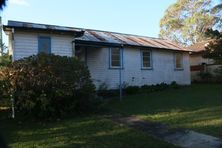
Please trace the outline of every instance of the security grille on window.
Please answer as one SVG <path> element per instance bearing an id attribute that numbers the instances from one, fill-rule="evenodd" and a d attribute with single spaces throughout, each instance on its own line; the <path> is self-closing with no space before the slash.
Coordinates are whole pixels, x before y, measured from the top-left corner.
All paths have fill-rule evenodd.
<path id="1" fill-rule="evenodd" d="M 121 59 L 122 61 L 121 54 L 121 49 L 117 48 L 111 48 L 110 51 L 111 56 L 110 54 L 110 59 L 111 61 L 110 62 L 111 66 L 110 64 L 111 68 L 117 68 L 121 67 L 122 63 Z"/>
<path id="2" fill-rule="evenodd" d="M 144 51 L 140 52 L 142 53 L 142 68 L 144 69 L 148 69 L 152 68 L 151 59 L 151 51 Z"/>
<path id="3" fill-rule="evenodd" d="M 175 56 L 175 68 L 178 69 L 183 69 L 183 54 L 181 53 L 176 53 Z"/>

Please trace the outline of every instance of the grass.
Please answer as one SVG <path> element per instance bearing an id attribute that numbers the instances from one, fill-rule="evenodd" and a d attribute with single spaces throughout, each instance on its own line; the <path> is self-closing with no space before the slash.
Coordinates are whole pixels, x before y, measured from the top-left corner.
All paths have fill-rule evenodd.
<path id="1" fill-rule="evenodd" d="M 216 136 L 222 138 L 222 84 L 197 84 L 179 89 L 170 89 L 159 92 L 155 92 L 150 94 L 143 94 L 125 97 L 124 97 L 122 103 L 116 100 L 111 102 L 112 103 L 108 105 L 113 111 L 128 115 L 134 115 L 145 120 L 164 123 L 174 128 L 180 127 L 181 128 L 186 128 Z"/>
<path id="2" fill-rule="evenodd" d="M 119 125 L 102 115 L 93 115 L 86 117 L 73 118 L 52 122 L 41 122 L 27 121 L 21 122 L 19 118 L 12 120 L 7 117 L 8 112 L 8 108 L 4 108 L 0 107 L 0 131 L 8 143 L 10 147 L 97 147 L 175 147 L 171 145 L 155 139 L 144 133 Z M 113 100 L 106 105 L 116 112 L 128 115 L 134 115 L 145 120 L 164 123 L 174 128 L 178 127 L 191 129 L 212 135 L 222 138 L 222 85 L 216 84 L 200 84 L 178 89 L 169 89 L 162 91 L 149 94 L 141 94 L 124 97 L 123 101 Z"/>
<path id="3" fill-rule="evenodd" d="M 121 126 L 102 116 L 78 117 L 80 118 L 66 119 L 61 121 L 49 122 L 41 122 L 27 121 L 21 122 L 18 118 L 14 120 L 7 118 L 6 114 L 6 110 L 0 110 L 0 133 L 4 136 L 10 147 L 48 147 L 93 147 L 97 148 L 104 147 L 175 147 L 167 143 L 154 139 L 146 134 L 126 127 Z"/>

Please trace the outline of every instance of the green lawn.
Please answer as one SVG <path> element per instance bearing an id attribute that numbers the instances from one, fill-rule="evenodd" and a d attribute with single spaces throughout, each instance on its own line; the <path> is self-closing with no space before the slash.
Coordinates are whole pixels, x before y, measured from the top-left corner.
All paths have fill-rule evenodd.
<path id="1" fill-rule="evenodd" d="M 8 119 L 7 114 L 7 108 L 0 108 L 0 133 L 4 136 L 10 147 L 89 147 L 166 147 L 173 147 L 172 145 L 152 138 L 147 134 L 119 125 L 102 115 L 93 115 L 86 117 L 73 118 L 52 122 L 42 122 L 26 121 L 20 122 L 20 118 L 15 119 L 17 120 Z M 124 97 L 122 102 L 116 99 L 108 103 L 107 107 L 112 109 L 116 113 L 121 113 L 127 115 L 135 115 L 145 120 L 152 121 L 156 121 L 168 124 L 169 126 L 186 128 L 191 129 L 216 136 L 222 138 L 222 85 L 207 85 L 202 84 L 200 85 L 194 85 L 178 89 L 169 89 L 162 91 L 149 94 L 131 95 L 133 96 Z"/>
<path id="2" fill-rule="evenodd" d="M 161 122 L 167 124 L 172 127 L 179 127 L 191 129 L 198 131 L 216 136 L 222 138 L 222 85 L 216 84 L 198 84 L 178 89 L 170 89 L 145 95 L 145 94 L 124 97 L 122 102 L 116 100 L 107 105 L 113 110 L 120 113 L 128 115 L 135 115 L 145 120 Z"/>
<path id="3" fill-rule="evenodd" d="M 10 147 L 20 148 L 31 147 L 93 147 L 97 148 L 102 147 L 161 147 L 174 147 L 169 144 L 152 138 L 146 134 L 141 132 L 136 131 L 116 124 L 107 118 L 102 116 L 98 116 L 84 117 L 53 122 L 42 122 L 44 123 L 29 121 L 21 122 L 17 119 L 18 120 L 12 120 L 7 118 L 5 111 L 1 110 L 0 113 L 0 133 L 4 136 Z"/>

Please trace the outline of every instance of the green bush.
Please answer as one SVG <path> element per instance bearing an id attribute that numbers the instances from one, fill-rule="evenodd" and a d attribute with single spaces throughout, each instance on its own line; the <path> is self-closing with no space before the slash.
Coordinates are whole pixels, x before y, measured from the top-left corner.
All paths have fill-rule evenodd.
<path id="1" fill-rule="evenodd" d="M 2 106 L 6 106 L 4 105 L 9 104 L 10 100 L 10 95 L 9 95 L 11 91 L 9 90 L 11 90 L 10 87 L 11 89 L 10 85 L 8 77 L 7 79 L 8 75 L 8 69 L 4 67 L 5 68 L 1 67 L 0 70 L 0 102 Z"/>
<path id="2" fill-rule="evenodd" d="M 139 93 L 140 89 L 140 87 L 138 86 L 129 86 L 124 89 L 126 90 L 124 90 L 127 95 L 130 94 L 128 95 L 132 94 L 136 94 Z"/>
<path id="3" fill-rule="evenodd" d="M 4 54 L 0 56 L 0 68 L 7 66 L 9 66 L 12 62 L 12 60 L 10 59 L 12 59 L 10 55 L 6 54 Z"/>
<path id="4" fill-rule="evenodd" d="M 21 112 L 26 115 L 29 115 L 37 117 L 61 117 L 68 114 L 73 113 L 77 114 L 85 112 L 91 111 L 96 108 L 97 101 L 95 98 L 95 87 L 92 82 L 90 78 L 90 74 L 86 66 L 81 62 L 74 58 L 70 57 L 63 57 L 54 55 L 41 54 L 32 56 L 16 61 L 5 71 L 2 73 L 7 73 L 5 79 L 9 79 L 11 91 L 8 95 L 13 94 L 15 101 L 15 106 L 17 111 Z"/>
<path id="5" fill-rule="evenodd" d="M 200 76 L 201 80 L 206 81 L 208 81 L 213 77 L 211 73 L 207 72 L 200 72 L 198 75 Z"/>
<path id="6" fill-rule="evenodd" d="M 170 85 L 171 88 L 178 89 L 180 86 L 175 82 L 177 81 L 173 81 Z"/>

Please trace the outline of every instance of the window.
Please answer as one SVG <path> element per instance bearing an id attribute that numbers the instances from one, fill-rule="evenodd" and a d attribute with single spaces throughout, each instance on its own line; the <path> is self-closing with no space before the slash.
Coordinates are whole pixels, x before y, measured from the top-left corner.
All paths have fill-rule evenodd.
<path id="1" fill-rule="evenodd" d="M 51 38 L 49 37 L 39 37 L 38 40 L 38 52 L 41 53 L 47 53 L 47 54 L 51 53 Z"/>
<path id="2" fill-rule="evenodd" d="M 175 68 L 178 69 L 183 69 L 183 54 L 181 53 L 176 53 L 175 56 Z"/>
<path id="3" fill-rule="evenodd" d="M 122 50 L 118 48 L 111 48 L 110 51 L 110 67 L 113 68 L 118 68 L 122 66 Z"/>
<path id="4" fill-rule="evenodd" d="M 152 59 L 151 55 L 151 51 L 141 51 L 142 65 L 142 69 L 151 69 L 152 67 L 151 59 Z"/>

